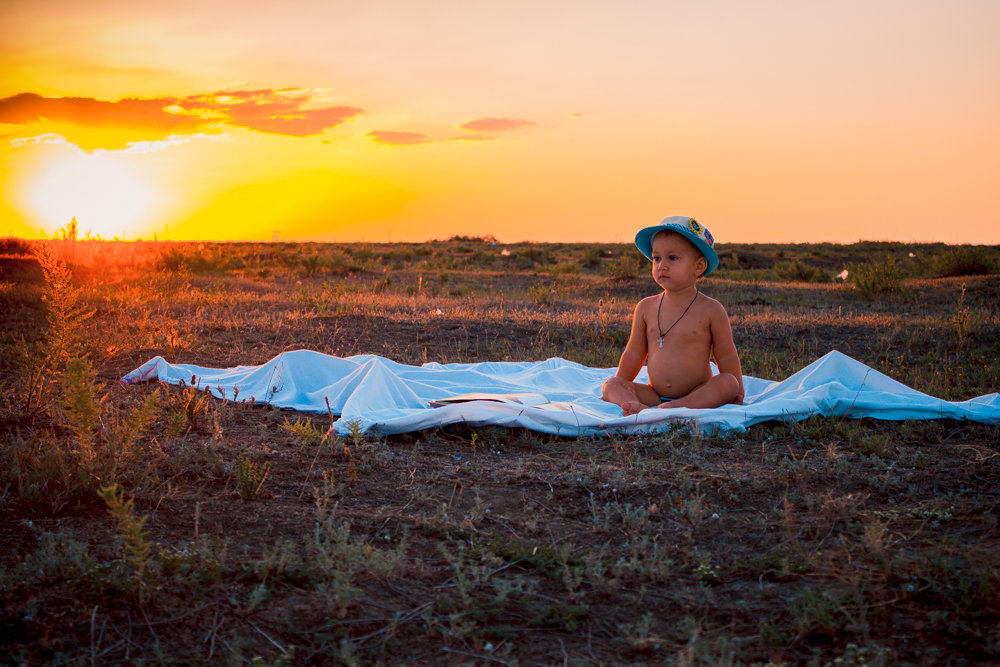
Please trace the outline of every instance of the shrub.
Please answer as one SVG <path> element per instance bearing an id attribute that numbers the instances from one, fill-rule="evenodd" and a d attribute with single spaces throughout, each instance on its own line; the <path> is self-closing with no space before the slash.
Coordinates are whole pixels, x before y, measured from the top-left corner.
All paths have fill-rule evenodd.
<path id="1" fill-rule="evenodd" d="M 872 299 L 900 292 L 902 287 L 903 273 L 896 261 L 887 255 L 883 261 L 870 262 L 857 266 L 849 274 L 858 293 L 865 298 Z"/>
<path id="2" fill-rule="evenodd" d="M 633 279 L 639 276 L 643 268 L 643 261 L 641 257 L 631 253 L 627 253 L 610 261 L 606 266 L 607 273 L 610 277 L 621 280 L 629 279 Z"/>
<path id="3" fill-rule="evenodd" d="M 0 239 L 0 255 L 4 255 L 21 256 L 30 255 L 32 251 L 30 243 L 22 239 L 10 237 Z"/>
<path id="4" fill-rule="evenodd" d="M 928 267 L 932 276 L 943 277 L 991 274 L 997 272 L 997 263 L 984 246 L 960 246 L 950 248 L 932 258 Z"/>
<path id="5" fill-rule="evenodd" d="M 307 276 L 314 276 L 323 268 L 324 262 L 322 257 L 318 254 L 309 254 L 300 256 L 299 261 Z"/>
<path id="6" fill-rule="evenodd" d="M 83 325 L 94 313 L 85 306 L 82 290 L 73 284 L 72 275 L 65 262 L 57 258 L 46 244 L 38 244 L 33 253 L 42 271 L 44 281 L 42 299 L 45 304 L 47 326 L 40 341 L 30 343 L 22 338 L 13 340 L 14 344 L 10 350 L 18 371 L 13 374 L 14 393 L 8 397 L 8 404 L 19 416 L 33 419 L 53 403 L 51 393 L 55 380 L 71 359 L 82 356 L 85 345 Z"/>
<path id="7" fill-rule="evenodd" d="M 562 275 L 579 275 L 582 271 L 581 265 L 579 263 L 571 261 L 562 262 L 549 267 L 549 272 L 553 274 Z"/>
<path id="8" fill-rule="evenodd" d="M 84 358 L 69 361 L 65 372 L 60 376 L 61 404 L 54 411 L 59 429 L 38 431 L 27 438 L 17 438 L 8 449 L 0 454 L 0 461 L 3 465 L 0 482 L 10 481 L 22 500 L 54 513 L 69 507 L 82 507 L 95 501 L 98 489 L 124 481 L 140 483 L 149 472 L 137 463 L 145 446 L 140 437 L 155 421 L 160 411 L 160 394 L 155 391 L 129 410 L 107 409 L 105 396 L 98 396 L 99 387 L 93 369 Z"/>
<path id="9" fill-rule="evenodd" d="M 782 280 L 789 282 L 805 282 L 809 283 L 818 282 L 831 282 L 832 278 L 829 273 L 821 268 L 804 263 L 799 260 L 791 262 L 782 262 L 775 265 L 773 269 L 777 277 Z"/>

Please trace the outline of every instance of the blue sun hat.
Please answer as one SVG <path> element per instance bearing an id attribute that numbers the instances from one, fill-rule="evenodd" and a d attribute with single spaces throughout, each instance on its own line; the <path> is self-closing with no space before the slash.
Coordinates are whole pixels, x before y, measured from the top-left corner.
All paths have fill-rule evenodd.
<path id="1" fill-rule="evenodd" d="M 709 230 L 693 218 L 686 216 L 669 216 L 656 225 L 644 228 L 638 232 L 635 238 L 635 245 L 644 256 L 652 261 L 652 239 L 659 231 L 671 231 L 679 233 L 690 241 L 703 255 L 707 261 L 708 267 L 701 277 L 709 276 L 718 266 L 719 259 L 714 247 L 714 239 Z"/>

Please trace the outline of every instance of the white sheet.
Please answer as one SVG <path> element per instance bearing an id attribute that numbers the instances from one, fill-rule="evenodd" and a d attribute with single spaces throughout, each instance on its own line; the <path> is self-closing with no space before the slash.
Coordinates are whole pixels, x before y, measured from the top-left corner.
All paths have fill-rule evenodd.
<path id="1" fill-rule="evenodd" d="M 866 417 L 890 420 L 950 418 L 1000 424 L 1000 395 L 994 393 L 962 402 L 949 402 L 920 393 L 835 350 L 779 383 L 748 376 L 744 377 L 745 403 L 707 410 L 679 409 L 651 409 L 625 418 L 618 407 L 600 400 L 600 386 L 616 369 L 591 368 L 558 358 L 534 362 L 429 363 L 419 367 L 400 364 L 383 357 L 364 355 L 341 358 L 306 350 L 284 352 L 262 365 L 220 369 L 169 363 L 159 356 L 121 378 L 123 383 L 162 381 L 171 384 L 190 383 L 194 375 L 197 385 L 221 399 L 260 402 L 298 411 L 326 413 L 328 409 L 336 416 L 335 431 L 344 435 L 353 421 L 365 432 L 396 434 L 450 424 L 518 426 L 542 432 L 571 436 L 599 435 L 611 431 L 631 433 L 656 432 L 681 423 L 700 431 L 741 430 L 753 424 L 770 420 L 800 420 L 812 415 Z M 542 393 L 552 404 L 533 407 L 480 400 L 431 408 L 430 401 L 468 393 Z M 645 382 L 645 368 L 637 379 Z"/>

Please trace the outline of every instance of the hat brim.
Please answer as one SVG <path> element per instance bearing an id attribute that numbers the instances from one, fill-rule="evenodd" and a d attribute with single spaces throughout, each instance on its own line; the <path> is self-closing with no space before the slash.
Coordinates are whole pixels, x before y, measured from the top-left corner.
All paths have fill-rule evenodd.
<path id="1" fill-rule="evenodd" d="M 705 277 L 715 271 L 719 264 L 719 259 L 715 249 L 685 226 L 680 224 L 672 223 L 662 223 L 645 228 L 639 231 L 635 238 L 635 244 L 639 251 L 652 262 L 652 249 L 651 245 L 653 237 L 661 231 L 672 231 L 680 234 L 690 241 L 702 254 L 708 263 L 708 267 L 701 277 Z"/>

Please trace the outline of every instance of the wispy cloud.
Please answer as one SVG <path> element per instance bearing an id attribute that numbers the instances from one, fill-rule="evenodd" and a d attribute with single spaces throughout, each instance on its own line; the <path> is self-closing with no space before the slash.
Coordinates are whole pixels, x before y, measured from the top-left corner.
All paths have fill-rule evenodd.
<path id="1" fill-rule="evenodd" d="M 427 143 L 431 140 L 424 134 L 415 132 L 389 131 L 374 130 L 367 134 L 377 143 L 388 145 L 410 145 Z"/>
<path id="2" fill-rule="evenodd" d="M 453 141 L 476 142 L 495 141 L 495 137 L 483 134 L 468 134 L 453 137 L 449 140 Z"/>
<path id="3" fill-rule="evenodd" d="M 251 91 L 222 91 L 207 95 L 188 97 L 179 101 L 177 107 L 180 113 L 191 113 L 221 118 L 225 124 L 251 129 L 260 132 L 299 137 L 321 134 L 324 130 L 336 127 L 364 111 L 360 108 L 347 106 L 335 106 L 311 109 L 304 107 L 313 101 L 311 92 L 298 89 L 264 89 Z"/>
<path id="4" fill-rule="evenodd" d="M 360 108 L 347 106 L 308 107 L 314 101 L 310 91 L 299 89 L 228 90 L 192 96 L 141 99 L 128 97 L 114 102 L 83 97 L 45 97 L 32 93 L 24 93 L 0 100 L 0 123 L 29 124 L 49 121 L 75 124 L 80 126 L 138 128 L 162 132 L 165 136 L 194 131 L 213 126 L 241 127 L 259 132 L 296 137 L 313 136 L 340 125 L 364 111 Z"/>
<path id="5" fill-rule="evenodd" d="M 118 149 L 93 149 L 93 153 L 113 152 L 127 154 L 146 154 L 158 152 L 174 146 L 182 145 L 198 139 L 217 140 L 225 139 L 225 135 L 200 133 L 188 135 L 171 135 L 161 140 L 127 142 L 124 148 Z M 65 137 L 54 132 L 35 136 L 15 138 L 10 141 L 10 146 L 14 148 L 41 144 L 66 146 L 79 150 L 84 150 L 84 148 Z"/>
<path id="6" fill-rule="evenodd" d="M 171 147 L 188 143 L 193 140 L 198 139 L 219 140 L 223 136 L 219 134 L 208 134 L 201 133 L 192 135 L 171 135 L 161 140 L 129 142 L 121 152 L 131 154 L 145 154 L 158 152 Z"/>
<path id="7" fill-rule="evenodd" d="M 506 118 L 484 117 L 460 124 L 458 128 L 473 132 L 486 132 L 512 130 L 534 125 L 536 124 L 527 120 L 512 118 Z"/>
<path id="8" fill-rule="evenodd" d="M 29 137 L 24 137 L 12 139 L 10 143 L 11 147 L 21 147 L 31 145 L 43 144 L 54 145 L 74 145 L 63 136 L 55 133 L 45 133 L 45 134 Z"/>

